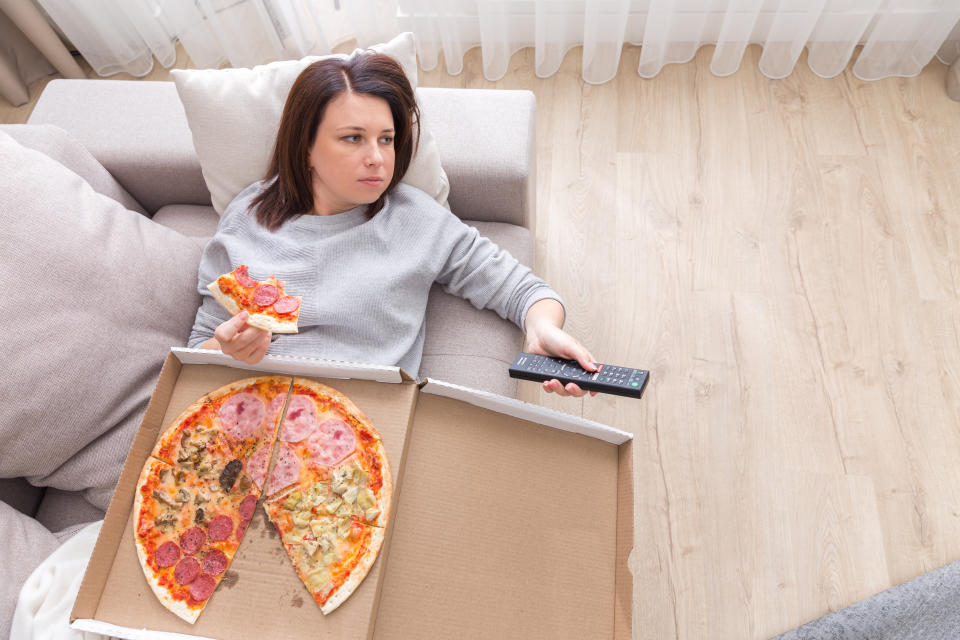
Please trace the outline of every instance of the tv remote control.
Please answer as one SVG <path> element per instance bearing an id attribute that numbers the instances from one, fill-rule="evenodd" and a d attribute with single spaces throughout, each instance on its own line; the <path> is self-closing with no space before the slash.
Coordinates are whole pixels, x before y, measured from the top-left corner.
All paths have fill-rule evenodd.
<path id="1" fill-rule="evenodd" d="M 649 371 L 597 363 L 600 370 L 593 372 L 585 370 L 575 361 L 521 352 L 509 368 L 509 375 L 514 378 L 540 382 L 555 379 L 565 385 L 571 382 L 576 383 L 581 389 L 637 398 L 641 397 L 649 378 Z"/>

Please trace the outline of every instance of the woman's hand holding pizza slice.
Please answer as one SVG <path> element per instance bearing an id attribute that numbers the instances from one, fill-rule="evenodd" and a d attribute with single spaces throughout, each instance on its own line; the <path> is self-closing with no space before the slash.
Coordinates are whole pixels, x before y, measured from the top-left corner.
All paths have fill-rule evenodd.
<path id="1" fill-rule="evenodd" d="M 214 333 L 214 337 L 220 350 L 225 354 L 230 356 L 239 361 L 254 365 L 263 358 L 269 348 L 272 335 L 270 331 L 247 324 L 249 314 L 245 309 L 218 326 Z"/>

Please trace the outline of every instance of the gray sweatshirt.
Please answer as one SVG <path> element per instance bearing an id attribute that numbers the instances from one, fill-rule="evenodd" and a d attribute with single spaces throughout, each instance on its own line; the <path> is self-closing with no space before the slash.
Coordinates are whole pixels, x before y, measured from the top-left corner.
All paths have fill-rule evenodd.
<path id="1" fill-rule="evenodd" d="M 226 207 L 217 232 L 204 249 L 199 268 L 198 290 L 203 297 L 187 346 L 196 347 L 213 336 L 215 328 L 230 317 L 205 287 L 219 276 L 245 263 L 251 276 L 261 281 L 272 275 L 285 282 L 286 294 L 303 297 L 298 334 L 274 334 L 268 353 L 316 357 L 337 360 L 399 366 L 417 377 L 423 349 L 426 305 L 432 283 L 437 282 L 448 292 L 466 299 L 478 308 L 488 308 L 522 328 L 527 309 L 541 298 L 561 299 L 551 288 L 517 260 L 418 189 L 401 183 L 388 197 L 382 210 L 368 220 L 365 205 L 339 214 L 327 216 L 304 215 L 288 221 L 274 233 L 258 224 L 249 204 L 265 183 L 259 182 L 247 187 Z"/>

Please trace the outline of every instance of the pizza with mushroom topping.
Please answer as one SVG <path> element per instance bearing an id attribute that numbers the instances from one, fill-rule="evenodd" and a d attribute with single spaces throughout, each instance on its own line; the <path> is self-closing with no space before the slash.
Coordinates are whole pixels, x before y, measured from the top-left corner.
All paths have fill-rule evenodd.
<path id="1" fill-rule="evenodd" d="M 237 381 L 207 394 L 182 412 L 160 436 L 141 473 L 134 505 L 134 532 L 137 551 L 146 579 L 162 604 L 184 620 L 194 623 L 215 591 L 235 555 L 262 495 L 264 509 L 278 532 L 295 571 L 325 615 L 337 608 L 361 584 L 379 554 L 390 512 L 393 479 L 381 438 L 363 412 L 347 397 L 330 387 L 308 379 L 268 376 Z"/>
<path id="2" fill-rule="evenodd" d="M 161 436 L 141 473 L 134 508 L 134 532 L 137 551 L 145 576 L 161 603 L 178 616 L 191 623 L 195 621 L 218 585 L 237 550 L 256 508 L 261 491 L 251 474 L 249 460 L 256 452 L 273 444 L 290 382 L 288 377 L 262 377 L 243 380 L 225 386 L 199 399 L 181 413 Z"/>

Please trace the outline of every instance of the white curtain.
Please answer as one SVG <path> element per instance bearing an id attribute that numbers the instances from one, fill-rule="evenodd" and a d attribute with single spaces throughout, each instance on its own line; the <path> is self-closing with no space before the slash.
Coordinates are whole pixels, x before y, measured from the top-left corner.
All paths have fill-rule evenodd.
<path id="1" fill-rule="evenodd" d="M 360 47 L 387 40 L 399 32 L 409 30 L 416 34 L 422 68 L 433 69 L 442 50 L 448 73 L 461 73 L 465 51 L 480 46 L 485 77 L 491 81 L 504 77 L 512 54 L 523 47 L 535 47 L 536 75 L 546 78 L 557 71 L 566 52 L 582 45 L 582 78 L 589 83 L 604 83 L 616 75 L 624 43 L 641 45 L 638 75 L 653 78 L 666 64 L 689 61 L 703 44 L 715 44 L 710 71 L 722 77 L 738 70 L 747 44 L 756 43 L 764 47 L 759 63 L 760 71 L 773 79 L 789 76 L 806 46 L 808 67 L 825 78 L 840 74 L 854 56 L 856 45 L 863 45 L 853 65 L 853 73 L 865 80 L 916 75 L 935 57 L 948 64 L 960 55 L 960 0 L 83 0 L 37 0 L 100 76 L 124 71 L 139 77 L 151 71 L 154 57 L 167 68 L 174 63 L 177 38 L 198 69 L 222 66 L 247 67 L 273 60 L 328 53 L 337 45 L 356 36 Z"/>
<path id="2" fill-rule="evenodd" d="M 556 72 L 566 52 L 576 46 L 583 46 L 582 78 L 589 83 L 601 84 L 616 76 L 623 43 L 642 45 L 638 73 L 644 77 L 654 77 L 666 64 L 689 61 L 703 44 L 716 44 L 710 67 L 714 75 L 728 75 L 738 70 L 747 44 L 756 43 L 764 48 L 759 64 L 761 72 L 774 79 L 790 75 L 804 47 L 808 49 L 807 63 L 816 74 L 829 78 L 840 73 L 851 60 L 858 44 L 863 44 L 852 71 L 864 80 L 915 75 L 936 56 L 947 64 L 958 57 L 960 0 L 399 0 L 399 26 L 416 34 L 423 68 L 434 69 L 442 50 L 448 72 L 460 73 L 464 51 L 481 46 L 484 76 L 493 82 L 505 74 L 510 56 L 522 47 L 535 47 L 536 75 L 546 78 Z"/>
<path id="3" fill-rule="evenodd" d="M 123 72 L 140 77 L 152 71 L 155 57 L 163 67 L 173 66 L 175 59 L 175 41 L 179 40 L 196 68 L 215 68 L 220 66 L 249 67 L 270 61 L 328 54 L 339 44 L 355 37 L 361 47 L 388 40 L 399 32 L 396 0 L 36 0 L 97 73 L 102 76 Z"/>

